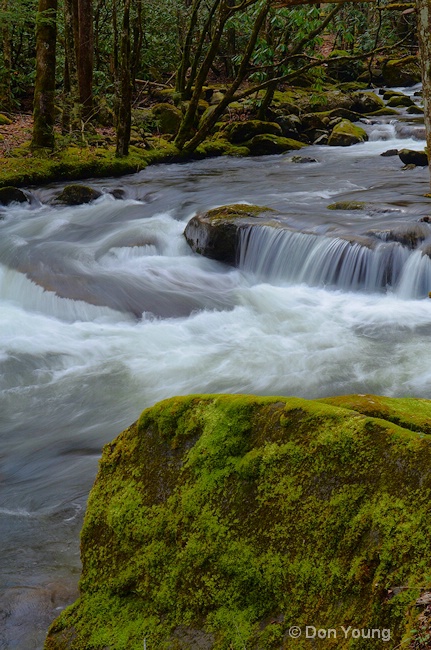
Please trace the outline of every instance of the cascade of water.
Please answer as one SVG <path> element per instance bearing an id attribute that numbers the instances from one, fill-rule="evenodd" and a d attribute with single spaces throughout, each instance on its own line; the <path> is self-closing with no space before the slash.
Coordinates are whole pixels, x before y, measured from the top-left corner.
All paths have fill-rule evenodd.
<path id="1" fill-rule="evenodd" d="M 336 287 L 345 290 L 381 291 L 390 288 L 404 298 L 418 298 L 427 295 L 431 287 L 431 260 L 419 250 L 412 251 L 397 242 L 358 242 L 348 238 L 323 236 L 280 228 L 251 226 L 241 231 L 239 250 L 239 265 L 241 269 L 252 273 L 259 278 L 278 283 L 301 282 L 311 285 Z"/>

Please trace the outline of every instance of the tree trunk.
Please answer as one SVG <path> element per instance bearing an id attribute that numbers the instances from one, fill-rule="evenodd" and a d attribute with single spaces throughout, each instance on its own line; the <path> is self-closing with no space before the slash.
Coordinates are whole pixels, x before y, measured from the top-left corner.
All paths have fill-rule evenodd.
<path id="1" fill-rule="evenodd" d="M 128 155 L 131 129 L 131 103 L 132 95 L 131 72 L 130 11 L 130 0 L 124 0 L 123 19 L 122 26 L 120 60 L 120 78 L 118 86 L 120 92 L 118 98 L 117 132 L 116 157 L 124 157 Z"/>
<path id="2" fill-rule="evenodd" d="M 431 0 L 416 0 L 418 31 L 418 37 L 422 70 L 423 93 L 424 115 L 426 133 L 428 157 L 431 171 L 431 75 L 431 41 L 430 37 L 431 31 Z"/>
<path id="3" fill-rule="evenodd" d="M 36 74 L 34 98 L 34 121 L 32 141 L 32 148 L 54 148 L 54 116 L 55 77 L 56 55 L 56 26 L 57 0 L 39 0 L 38 11 L 36 19 Z"/>
<path id="4" fill-rule="evenodd" d="M 93 27 L 93 9 L 92 0 L 75 0 L 75 5 L 77 2 L 77 22 L 78 40 L 76 41 L 77 51 L 77 69 L 80 100 L 82 107 L 82 118 L 87 121 L 91 118 L 93 110 L 93 97 L 92 93 L 93 83 L 94 34 Z"/>
<path id="5" fill-rule="evenodd" d="M 7 111 L 11 110 L 12 106 L 11 76 L 12 72 L 12 41 L 9 20 L 4 20 L 4 21 L 0 29 L 0 35 L 2 39 L 3 63 L 3 73 L 0 78 L 0 105 L 2 109 Z M 7 13 L 9 10 L 9 0 L 2 0 L 0 5 L 2 12 Z"/>
<path id="6" fill-rule="evenodd" d="M 65 100 L 63 110 L 62 128 L 63 133 L 72 132 L 76 132 L 81 129 L 81 119 L 80 100 L 78 84 L 76 54 L 74 32 L 74 0 L 64 0 L 64 39 L 65 61 Z"/>

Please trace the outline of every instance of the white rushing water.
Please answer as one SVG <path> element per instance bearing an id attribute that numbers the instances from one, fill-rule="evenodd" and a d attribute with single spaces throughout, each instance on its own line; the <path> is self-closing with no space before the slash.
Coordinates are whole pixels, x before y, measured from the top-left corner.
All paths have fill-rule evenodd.
<path id="1" fill-rule="evenodd" d="M 140 415 L 142 409 L 163 398 L 190 393 L 226 392 L 315 397 L 356 392 L 430 397 L 431 363 L 431 300 L 426 296 L 431 289 L 430 259 L 421 252 L 383 241 L 373 250 L 347 241 L 371 229 L 386 230 L 414 222 L 428 214 L 428 171 L 421 169 L 403 171 L 398 157 L 379 157 L 385 149 L 408 147 L 420 149 L 424 143 L 413 137 L 416 125 L 405 123 L 402 139 L 393 123 L 368 124 L 371 142 L 346 149 L 313 146 L 300 153 L 318 158 L 318 163 L 296 166 L 287 155 L 243 160 L 220 159 L 189 164 L 152 167 L 127 179 L 91 183 L 108 189 L 122 185 L 128 199 L 119 202 L 107 194 L 92 205 L 73 208 L 53 207 L 48 200 L 59 188 L 33 190 L 38 200 L 29 206 L 5 208 L 0 226 L 0 517 L 2 593 L 0 601 L 0 649 L 34 650 L 41 647 L 48 623 L 65 603 L 73 601 L 79 569 L 78 538 L 86 496 L 94 478 L 101 447 Z M 246 232 L 248 247 L 238 270 L 194 255 L 182 235 L 187 220 L 198 210 L 240 201 L 268 205 L 284 212 L 289 230 L 267 230 L 265 237 Z M 327 211 L 327 205 L 335 200 L 366 200 L 372 207 L 364 211 Z M 391 272 L 382 275 L 380 261 L 389 257 Z"/>

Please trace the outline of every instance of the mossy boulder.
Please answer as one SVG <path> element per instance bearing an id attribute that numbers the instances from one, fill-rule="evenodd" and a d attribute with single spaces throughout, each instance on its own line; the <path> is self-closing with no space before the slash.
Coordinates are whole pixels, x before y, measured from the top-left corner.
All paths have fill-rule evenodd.
<path id="1" fill-rule="evenodd" d="M 13 124 L 12 123 L 12 120 L 8 118 L 8 117 L 1 113 L 0 114 L 0 126 Z"/>
<path id="2" fill-rule="evenodd" d="M 391 97 L 390 97 L 387 102 L 387 106 L 395 108 L 400 107 L 409 107 L 414 105 L 414 102 L 409 96 L 405 95 L 395 95 Z"/>
<path id="3" fill-rule="evenodd" d="M 178 130 L 182 117 L 181 110 L 173 105 L 168 103 L 160 103 L 152 106 L 152 112 L 159 131 L 163 134 L 175 134 Z"/>
<path id="4" fill-rule="evenodd" d="M 409 114 L 419 115 L 423 115 L 424 113 L 424 109 L 414 104 L 413 104 L 406 108 L 408 109 L 405 111 Z"/>
<path id="5" fill-rule="evenodd" d="M 392 86 L 412 86 L 421 81 L 421 72 L 419 59 L 415 56 L 410 56 L 399 59 L 392 59 L 385 62 L 382 69 L 383 78 L 385 85 Z"/>
<path id="6" fill-rule="evenodd" d="M 264 134 L 256 135 L 250 140 L 244 143 L 249 150 L 251 155 L 259 156 L 264 155 L 282 154 L 288 151 L 300 149 L 306 145 L 302 142 L 289 138 L 268 134 Z"/>
<path id="7" fill-rule="evenodd" d="M 28 196 L 21 190 L 15 187 L 11 186 L 7 186 L 0 189 L 0 205 L 4 206 L 13 203 L 22 203 L 29 202 Z"/>
<path id="8" fill-rule="evenodd" d="M 333 146 L 348 146 L 359 143 L 364 142 L 368 140 L 368 136 L 365 130 L 351 123 L 349 120 L 344 119 L 335 126 L 328 140 L 328 145 Z"/>
<path id="9" fill-rule="evenodd" d="M 67 185 L 59 195 L 55 198 L 55 202 L 71 206 L 89 203 L 99 198 L 103 193 L 88 186 L 77 184 L 73 184 L 71 185 Z"/>
<path id="10" fill-rule="evenodd" d="M 104 448 L 96 481 L 89 498 L 81 539 L 82 574 L 79 599 L 59 615 L 49 631 L 44 650 L 139 650 L 143 648 L 205 650 L 305 650 L 311 647 L 305 626 L 336 631 L 332 639 L 314 638 L 313 647 L 343 650 L 395 648 L 408 639 L 420 612 L 415 605 L 421 593 L 431 590 L 430 568 L 431 423 L 431 401 L 360 395 L 313 400 L 235 395 L 193 396 L 168 399 L 143 412 L 139 420 Z M 361 631 L 376 630 L 374 637 L 362 639 Z M 302 633 L 295 639 L 289 631 L 294 624 Z"/>
<path id="11" fill-rule="evenodd" d="M 250 154 L 250 150 L 246 146 L 234 145 L 222 138 L 215 138 L 205 141 L 197 147 L 195 154 L 199 157 L 214 157 L 224 155 L 239 157 L 247 156 Z"/>
<path id="12" fill-rule="evenodd" d="M 261 134 L 271 134 L 277 136 L 282 136 L 282 128 L 276 123 L 259 120 L 236 121 L 226 126 L 224 134 L 231 143 L 236 144 L 244 143 Z"/>
<path id="13" fill-rule="evenodd" d="M 373 112 L 385 107 L 385 104 L 382 98 L 375 93 L 371 91 L 360 91 L 362 92 L 355 93 L 352 97 L 352 101 L 351 110 L 352 110 L 358 113 L 365 114 Z"/>
<path id="14" fill-rule="evenodd" d="M 262 221 L 262 215 L 267 219 L 272 210 L 266 207 L 243 204 L 234 204 L 213 209 L 193 217 L 188 223 L 185 229 L 184 235 L 188 243 L 194 252 L 219 261 L 234 265 L 237 259 L 240 230 L 252 224 Z"/>
<path id="15" fill-rule="evenodd" d="M 399 150 L 398 154 L 402 162 L 406 165 L 412 164 L 418 166 L 428 166 L 428 158 L 427 153 L 423 150 L 419 151 L 408 149 Z"/>
<path id="16" fill-rule="evenodd" d="M 355 81 L 366 68 L 363 61 L 356 59 L 352 59 L 348 52 L 344 50 L 333 50 L 330 54 L 326 61 L 327 66 L 326 71 L 329 76 L 334 79 L 343 82 Z"/>

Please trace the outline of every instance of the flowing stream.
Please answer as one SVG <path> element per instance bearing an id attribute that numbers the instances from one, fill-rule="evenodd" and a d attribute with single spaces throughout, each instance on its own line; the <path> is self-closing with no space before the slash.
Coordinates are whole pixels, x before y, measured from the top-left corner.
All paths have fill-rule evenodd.
<path id="1" fill-rule="evenodd" d="M 186 164 L 155 165 L 131 177 L 89 182 L 105 192 L 94 204 L 64 208 L 51 203 L 61 186 L 33 188 L 30 205 L 2 208 L 0 227 L 0 576 L 0 650 L 40 650 L 48 626 L 64 605 L 75 600 L 79 570 L 79 535 L 87 495 L 95 476 L 102 446 L 137 418 L 144 408 L 171 395 L 226 392 L 317 397 L 354 392 L 431 398 L 431 299 L 431 262 L 427 254 L 431 225 L 421 219 L 431 214 L 428 169 L 403 170 L 399 157 L 380 157 L 386 149 L 424 148 L 423 124 L 415 117 L 404 115 L 400 119 L 380 118 L 365 125 L 370 141 L 349 148 L 309 147 L 298 153 L 317 159 L 317 163 L 295 164 L 291 154 L 247 159 L 222 158 Z M 283 212 L 286 229 L 259 228 L 244 232 L 238 269 L 192 254 L 183 236 L 185 224 L 197 211 L 239 201 L 265 205 Z M 420 229 L 419 246 L 407 246 L 387 233 L 404 232 L 413 225 Z M 366 201 L 364 210 L 327 210 L 331 202 Z M 126 198 L 116 200 L 109 191 L 122 187 Z M 369 245 L 370 232 L 379 241 Z"/>

